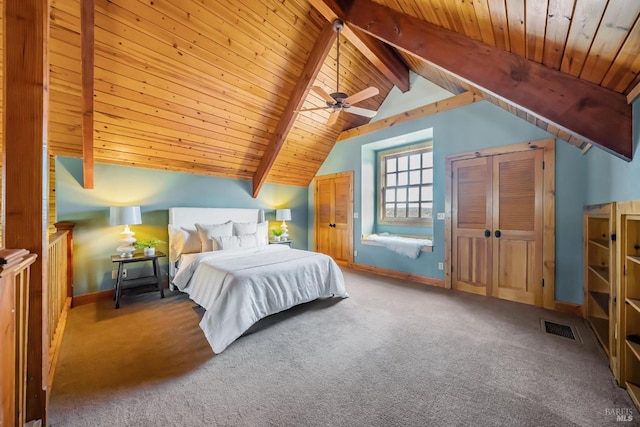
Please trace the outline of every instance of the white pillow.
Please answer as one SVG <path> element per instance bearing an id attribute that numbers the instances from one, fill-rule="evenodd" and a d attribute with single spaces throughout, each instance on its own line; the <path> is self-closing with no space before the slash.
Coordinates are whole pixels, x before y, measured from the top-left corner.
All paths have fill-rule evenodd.
<path id="1" fill-rule="evenodd" d="M 211 239 L 214 240 L 216 245 L 222 250 L 232 249 L 253 247 L 257 246 L 257 242 L 256 233 L 243 235 L 235 236 L 218 236 Z"/>
<path id="2" fill-rule="evenodd" d="M 191 253 L 196 253 L 201 251 L 201 243 L 200 238 L 196 229 L 180 226 L 168 225 L 168 229 L 170 249 L 170 261 L 174 262 L 178 260 L 182 254 Z"/>
<path id="3" fill-rule="evenodd" d="M 196 223 L 195 226 L 198 232 L 199 238 L 201 242 L 201 250 L 202 252 L 219 250 L 213 237 L 228 236 L 232 236 L 233 222 L 229 221 L 222 224 L 202 224 Z"/>
<path id="4" fill-rule="evenodd" d="M 268 236 L 269 232 L 268 227 L 269 225 L 268 221 L 263 221 L 265 222 L 258 223 L 256 229 L 256 233 L 257 245 L 260 246 L 268 245 Z"/>
<path id="5" fill-rule="evenodd" d="M 233 222 L 233 236 L 246 235 L 256 233 L 257 227 L 257 222 L 243 222 L 245 223 L 237 222 Z"/>

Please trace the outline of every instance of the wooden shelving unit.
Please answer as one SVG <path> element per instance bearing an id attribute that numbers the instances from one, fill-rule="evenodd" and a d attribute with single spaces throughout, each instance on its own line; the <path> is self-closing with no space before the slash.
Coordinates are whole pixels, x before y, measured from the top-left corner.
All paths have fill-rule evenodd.
<path id="1" fill-rule="evenodd" d="M 620 255 L 619 269 L 621 276 L 621 293 L 625 303 L 620 305 L 621 310 L 620 317 L 620 335 L 624 341 L 623 351 L 621 355 L 620 384 L 626 388 L 636 406 L 640 409 L 640 202 L 622 202 L 618 222 L 620 230 L 620 239 L 619 243 Z"/>
<path id="2" fill-rule="evenodd" d="M 619 379 L 619 362 L 618 358 L 619 350 L 617 340 L 618 319 L 617 310 L 617 293 L 615 277 L 616 247 L 615 243 L 616 231 L 615 203 L 585 207 L 584 216 L 584 315 L 608 357 L 610 367 L 615 377 Z"/>

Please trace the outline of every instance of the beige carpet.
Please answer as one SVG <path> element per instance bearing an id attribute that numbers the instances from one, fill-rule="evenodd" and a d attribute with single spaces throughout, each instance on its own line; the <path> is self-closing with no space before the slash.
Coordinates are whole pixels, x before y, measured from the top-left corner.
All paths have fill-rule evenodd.
<path id="1" fill-rule="evenodd" d="M 110 302 L 76 307 L 70 312 L 50 402 L 50 426 L 494 426 L 505 425 L 558 426 L 592 426 L 619 425 L 613 411 L 634 408 L 626 392 L 615 384 L 604 354 L 581 319 L 515 303 L 434 288 L 347 270 L 345 274 L 350 298 L 315 301 L 263 320 L 221 354 L 214 357 L 198 325 L 202 312 L 182 294 L 169 291 L 164 301 L 155 293 L 123 297 L 120 310 L 114 310 Z M 585 343 L 581 343 L 540 332 L 540 318 L 573 324 Z M 634 421 L 623 425 L 637 425 L 638 414 L 633 409 Z"/>

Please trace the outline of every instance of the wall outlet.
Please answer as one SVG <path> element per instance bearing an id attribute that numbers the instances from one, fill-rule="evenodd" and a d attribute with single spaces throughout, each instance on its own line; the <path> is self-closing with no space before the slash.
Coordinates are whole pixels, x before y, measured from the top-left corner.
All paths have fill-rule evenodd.
<path id="1" fill-rule="evenodd" d="M 438 270 L 442 270 L 444 269 L 444 265 L 443 262 L 439 262 L 438 265 Z"/>
<path id="2" fill-rule="evenodd" d="M 358 253 L 357 254 L 357 250 L 354 250 L 354 257 L 357 257 Z"/>
<path id="3" fill-rule="evenodd" d="M 119 270 L 112 270 L 112 279 L 115 280 L 117 276 L 117 271 Z M 127 269 L 123 269 L 122 277 L 125 278 L 127 278 Z"/>
<path id="4" fill-rule="evenodd" d="M 445 213 L 441 212 L 440 212 L 438 213 L 437 214 L 437 220 L 444 220 L 445 218 Z"/>
<path id="5" fill-rule="evenodd" d="M 354 212 L 353 217 L 355 218 L 353 219 L 357 219 L 359 218 L 359 214 L 358 212 Z"/>

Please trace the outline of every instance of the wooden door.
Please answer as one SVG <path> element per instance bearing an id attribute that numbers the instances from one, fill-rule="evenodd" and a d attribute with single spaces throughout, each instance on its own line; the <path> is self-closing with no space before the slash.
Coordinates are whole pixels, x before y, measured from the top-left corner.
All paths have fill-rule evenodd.
<path id="1" fill-rule="evenodd" d="M 505 154 L 493 157 L 493 247 L 493 281 L 492 285 L 493 295 L 499 298 L 542 306 L 542 198 L 543 192 L 542 177 L 543 167 L 542 160 L 544 151 L 537 149 L 528 151 Z"/>
<path id="2" fill-rule="evenodd" d="M 315 216 L 316 220 L 315 231 L 315 250 L 333 257 L 332 244 L 333 229 L 332 231 L 333 215 L 334 185 L 332 180 L 328 179 L 319 179 L 316 181 L 315 204 Z"/>
<path id="3" fill-rule="evenodd" d="M 452 260 L 453 269 L 452 274 L 452 282 L 453 288 L 483 295 L 489 295 L 488 289 L 491 285 L 490 271 L 492 250 L 490 234 L 492 225 L 492 207 L 491 200 L 493 168 L 489 156 L 454 162 L 453 167 L 454 182 L 452 188 L 452 229 L 453 233 L 452 246 L 453 255 Z"/>
<path id="4" fill-rule="evenodd" d="M 542 283 L 543 249 L 542 241 L 543 215 L 543 149 L 524 151 L 459 160 L 452 162 L 451 213 L 452 241 L 451 245 L 452 287 L 461 290 L 539 306 L 543 305 Z"/>
<path id="5" fill-rule="evenodd" d="M 352 219 L 353 215 L 353 172 L 347 172 L 316 178 L 315 193 L 315 250 L 331 256 L 339 263 L 348 264 L 352 263 L 353 233 Z"/>

